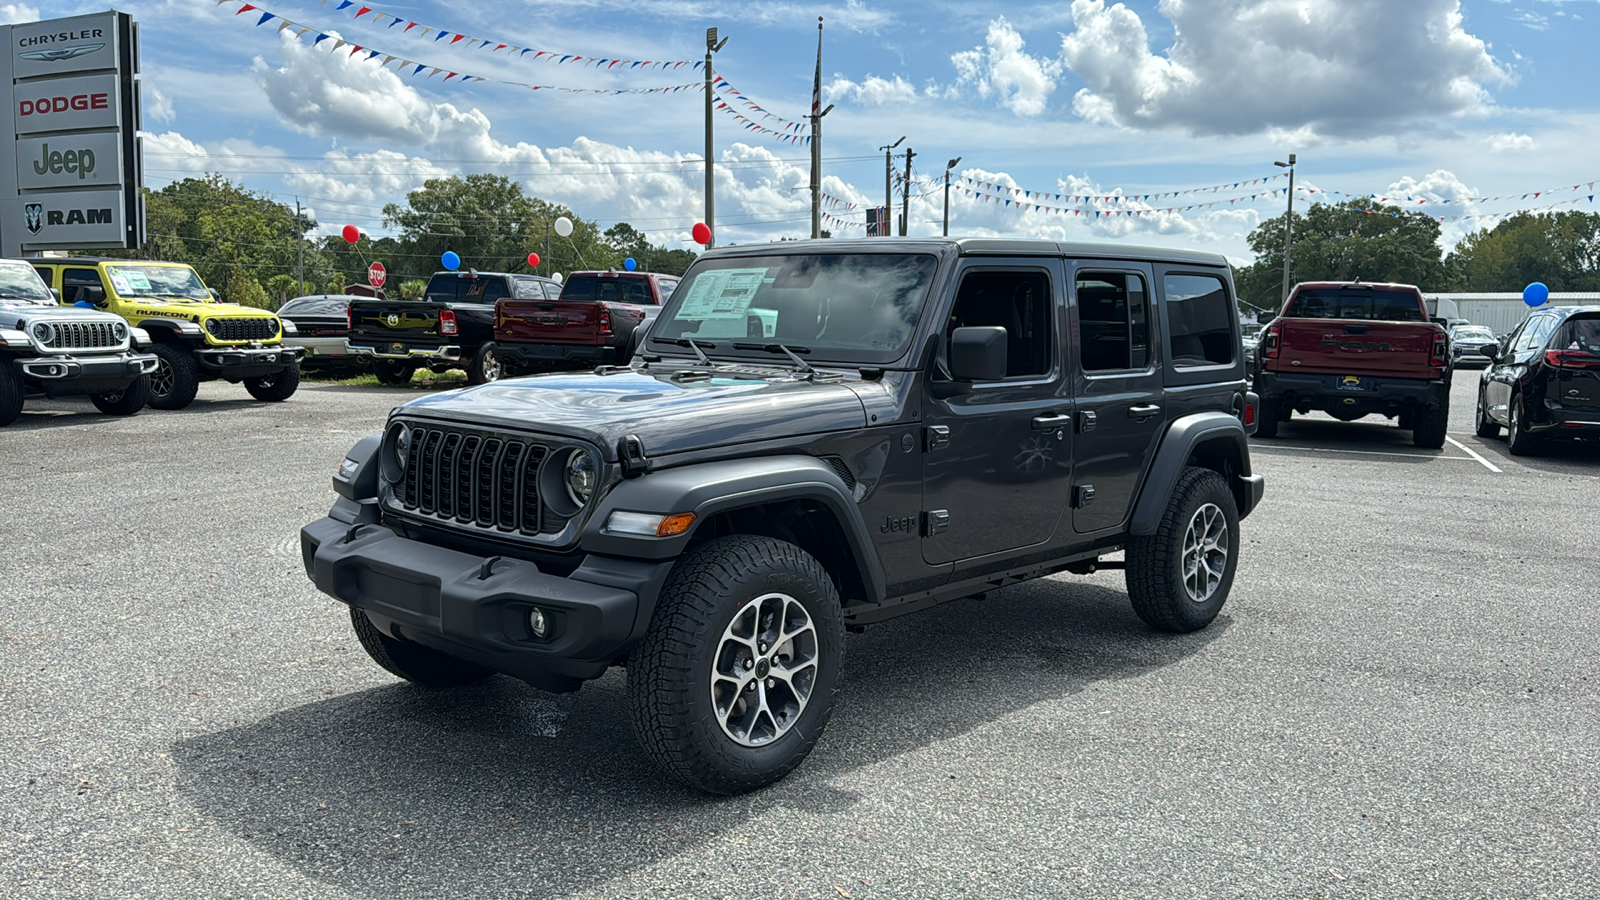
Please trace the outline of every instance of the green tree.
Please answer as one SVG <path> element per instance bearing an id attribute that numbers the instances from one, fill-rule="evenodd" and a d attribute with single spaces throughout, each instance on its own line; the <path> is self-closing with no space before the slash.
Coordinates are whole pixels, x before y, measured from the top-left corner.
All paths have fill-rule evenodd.
<path id="1" fill-rule="evenodd" d="M 1467 291 L 1517 292 L 1533 281 L 1543 282 L 1553 291 L 1600 291 L 1600 214 L 1575 212 L 1539 214 L 1519 213 L 1496 224 L 1492 229 L 1483 229 L 1463 239 L 1445 262 Z"/>
<path id="2" fill-rule="evenodd" d="M 234 269 L 225 282 L 226 288 L 221 292 L 223 301 L 263 309 L 275 309 L 277 305 L 268 295 L 257 280 L 243 269 Z"/>
<path id="3" fill-rule="evenodd" d="M 427 282 L 419 279 L 411 279 L 400 282 L 398 289 L 400 299 L 407 300 L 420 300 L 425 292 Z"/>
<path id="4" fill-rule="evenodd" d="M 1409 214 L 1397 207 L 1381 205 L 1364 198 L 1341 203 L 1316 205 L 1294 219 L 1291 283 L 1320 280 L 1349 280 L 1384 281 L 1414 284 L 1426 291 L 1447 290 L 1455 286 L 1455 279 L 1445 266 L 1439 241 L 1441 232 L 1438 220 L 1428 216 Z M 1280 302 L 1283 259 L 1284 216 L 1262 222 L 1248 237 L 1256 261 L 1235 274 L 1241 303 L 1251 308 L 1274 309 Z"/>

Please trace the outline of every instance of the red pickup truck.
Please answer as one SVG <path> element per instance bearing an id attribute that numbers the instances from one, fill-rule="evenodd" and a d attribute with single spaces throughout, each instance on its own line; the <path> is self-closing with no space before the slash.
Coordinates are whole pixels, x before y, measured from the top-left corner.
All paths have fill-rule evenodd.
<path id="1" fill-rule="evenodd" d="M 1344 422 L 1375 414 L 1398 419 L 1399 427 L 1411 430 L 1414 446 L 1437 449 L 1444 444 L 1448 420 L 1450 376 L 1448 337 L 1444 328 L 1429 319 L 1420 290 L 1413 285 L 1354 282 L 1308 282 L 1295 285 L 1278 316 L 1267 326 L 1261 338 L 1258 373 L 1254 387 L 1261 400 L 1257 437 L 1275 437 L 1280 422 L 1288 420 L 1292 412 L 1322 411 Z"/>
<path id="2" fill-rule="evenodd" d="M 541 371 L 626 363 L 630 357 L 634 331 L 649 324 L 679 282 L 679 276 L 640 272 L 613 271 L 575 271 L 568 276 L 557 300 L 506 298 L 496 303 L 494 337 L 500 359 L 516 371 Z"/>

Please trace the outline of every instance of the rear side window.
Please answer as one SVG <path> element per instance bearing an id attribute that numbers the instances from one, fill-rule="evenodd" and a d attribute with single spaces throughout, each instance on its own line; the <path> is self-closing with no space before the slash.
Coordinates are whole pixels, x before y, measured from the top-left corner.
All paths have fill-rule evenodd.
<path id="1" fill-rule="evenodd" d="M 1285 315 L 1294 318 L 1348 319 L 1382 321 L 1426 321 L 1418 295 L 1411 291 L 1361 287 L 1308 289 L 1297 293 Z"/>
<path id="2" fill-rule="evenodd" d="M 1595 355 L 1600 355 L 1600 317 L 1592 316 L 1575 316 L 1567 320 L 1556 332 L 1547 349 L 1582 351 Z"/>
<path id="3" fill-rule="evenodd" d="M 660 279 L 658 282 L 658 288 L 662 303 L 669 299 L 679 283 L 678 279 Z"/>
<path id="4" fill-rule="evenodd" d="M 603 302 L 648 305 L 651 299 L 648 285 L 643 277 L 627 276 L 574 275 L 569 277 L 560 297 L 564 300 L 597 300 Z"/>
<path id="5" fill-rule="evenodd" d="M 73 304 L 81 301 L 85 302 L 98 303 L 105 300 L 105 293 L 99 271 L 91 268 L 65 268 L 62 274 L 62 303 Z"/>
<path id="6" fill-rule="evenodd" d="M 440 303 L 458 302 L 491 304 L 509 295 L 505 277 L 438 274 L 430 280 L 424 297 L 426 301 Z"/>
<path id="7" fill-rule="evenodd" d="M 1169 274 L 1163 277 L 1169 335 L 1170 359 L 1175 366 L 1225 365 L 1233 362 L 1237 343 L 1232 327 L 1236 318 L 1223 280 L 1213 276 Z"/>
<path id="8" fill-rule="evenodd" d="M 1078 274 L 1075 288 L 1079 314 L 1079 351 L 1084 371 L 1089 372 L 1145 369 L 1149 363 L 1148 293 L 1143 277 L 1135 273 L 1082 271 Z"/>
<path id="9" fill-rule="evenodd" d="M 545 296 L 542 282 L 531 278 L 515 278 L 513 282 L 514 298 L 519 299 L 543 299 Z"/>

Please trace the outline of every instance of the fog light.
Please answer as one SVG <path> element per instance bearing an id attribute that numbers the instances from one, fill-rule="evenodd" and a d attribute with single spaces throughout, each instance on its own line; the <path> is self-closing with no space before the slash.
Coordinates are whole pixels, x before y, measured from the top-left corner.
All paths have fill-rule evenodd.
<path id="1" fill-rule="evenodd" d="M 530 610 L 528 620 L 530 630 L 535 637 L 540 638 L 544 638 L 548 632 L 549 623 L 546 614 L 540 609 L 536 607 Z"/>

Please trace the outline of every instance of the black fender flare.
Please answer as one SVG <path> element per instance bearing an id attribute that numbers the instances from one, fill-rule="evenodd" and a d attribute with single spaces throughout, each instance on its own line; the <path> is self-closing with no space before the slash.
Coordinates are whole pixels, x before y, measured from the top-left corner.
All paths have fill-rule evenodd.
<path id="1" fill-rule="evenodd" d="M 823 504 L 835 517 L 872 598 L 880 601 L 887 593 L 886 579 L 867 528 L 850 490 L 828 464 L 807 455 L 784 455 L 705 463 L 661 470 L 620 482 L 602 498 L 585 526 L 580 545 L 584 551 L 609 556 L 647 560 L 670 560 L 681 554 L 701 525 L 717 514 L 788 500 L 811 500 Z M 691 531 L 677 537 L 657 538 L 607 532 L 604 527 L 613 510 L 663 514 L 691 512 L 697 516 Z"/>
<path id="2" fill-rule="evenodd" d="M 1163 436 L 1145 479 L 1130 521 L 1129 534 L 1147 536 L 1155 533 L 1174 489 L 1196 447 L 1213 442 L 1222 442 L 1237 467 L 1230 480 L 1230 487 L 1234 492 L 1241 519 L 1249 515 L 1260 495 L 1260 477 L 1252 475 L 1245 427 L 1237 417 L 1220 411 L 1206 411 L 1184 416 L 1170 424 Z"/>
<path id="3" fill-rule="evenodd" d="M 204 340 L 204 330 L 200 325 L 183 319 L 160 317 L 150 317 L 141 320 L 136 327 L 143 329 L 157 342 L 175 339 L 181 343 L 193 339 Z"/>

